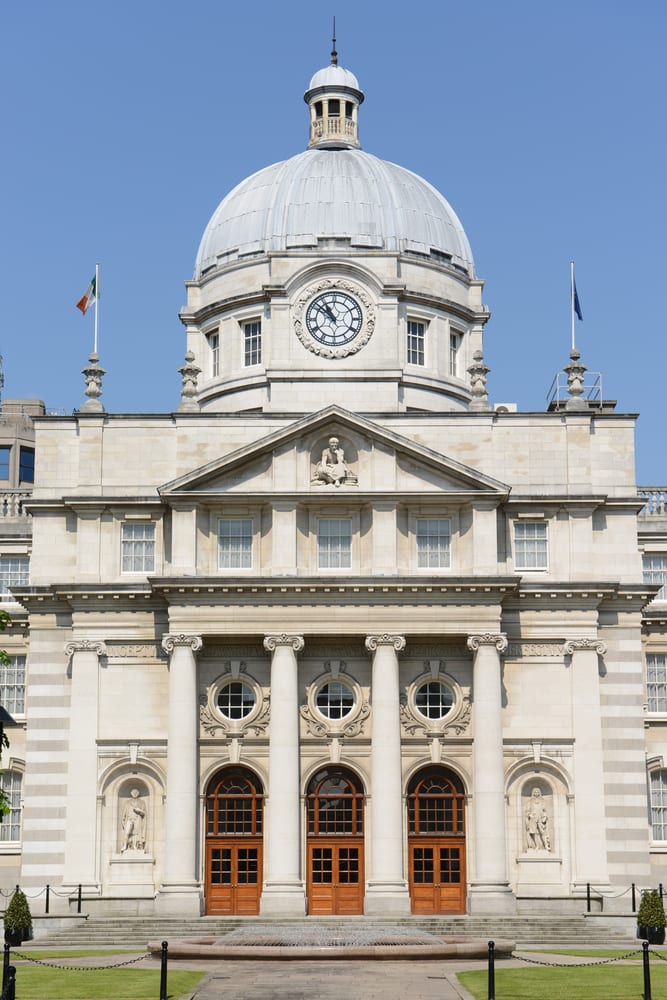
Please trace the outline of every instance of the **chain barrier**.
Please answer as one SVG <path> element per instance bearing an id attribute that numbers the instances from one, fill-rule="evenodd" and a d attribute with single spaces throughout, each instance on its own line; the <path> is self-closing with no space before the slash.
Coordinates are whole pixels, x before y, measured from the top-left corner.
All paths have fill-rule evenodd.
<path id="1" fill-rule="evenodd" d="M 513 957 L 519 961 L 534 965 L 559 968 L 580 968 L 605 965 L 627 960 L 634 957 L 641 958 L 642 954 L 641 950 L 635 949 L 621 955 L 587 962 L 555 962 L 529 958 L 513 952 Z M 651 952 L 652 955 L 658 955 L 655 952 Z"/>
<path id="2" fill-rule="evenodd" d="M 27 954 L 16 951 L 13 951 L 13 957 L 27 962 L 28 963 L 66 971 L 79 971 L 83 972 L 92 971 L 101 971 L 123 967 L 139 963 L 147 958 L 152 958 L 150 952 L 128 960 L 108 965 L 88 966 L 72 966 L 59 964 L 34 958 Z"/>

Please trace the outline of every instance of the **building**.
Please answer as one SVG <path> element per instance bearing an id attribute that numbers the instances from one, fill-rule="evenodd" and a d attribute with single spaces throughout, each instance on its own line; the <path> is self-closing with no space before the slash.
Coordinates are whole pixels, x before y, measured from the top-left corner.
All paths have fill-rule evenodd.
<path id="1" fill-rule="evenodd" d="M 489 315 L 464 229 L 446 199 L 420 177 L 362 151 L 359 141 L 360 86 L 333 54 L 306 91 L 310 130 L 307 150 L 251 176 L 224 198 L 204 232 L 182 315 L 187 340 L 180 405 L 173 414 L 106 414 L 101 399 L 103 371 L 94 355 L 86 372 L 86 402 L 70 417 L 34 414 L 35 479 L 27 516 L 6 520 L 0 559 L 30 556 L 29 579 L 10 580 L 16 625 L 8 640 L 16 661 L 27 655 L 26 699 L 9 764 L 18 804 L 0 855 L 5 886 L 57 887 L 61 907 L 81 889 L 87 911 L 210 914 L 502 913 L 580 910 L 588 883 L 609 909 L 632 881 L 643 886 L 664 877 L 666 783 L 660 721 L 667 717 L 667 640 L 655 583 L 667 579 L 667 536 L 660 489 L 640 498 L 634 472 L 634 417 L 586 394 L 586 370 L 575 352 L 565 369 L 566 390 L 545 413 L 489 403 L 482 334 Z M 16 437 L 8 485 L 17 486 L 15 449 L 33 447 Z"/>

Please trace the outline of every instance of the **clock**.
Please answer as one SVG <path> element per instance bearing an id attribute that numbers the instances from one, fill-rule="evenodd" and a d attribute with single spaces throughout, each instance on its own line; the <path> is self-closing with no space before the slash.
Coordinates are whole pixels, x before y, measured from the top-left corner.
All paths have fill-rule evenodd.
<path id="1" fill-rule="evenodd" d="M 331 289 L 315 296 L 307 307 L 304 318 L 307 331 L 318 343 L 331 348 L 343 347 L 355 339 L 362 330 L 363 318 L 361 307 L 355 298 L 347 292 L 336 289 Z"/>

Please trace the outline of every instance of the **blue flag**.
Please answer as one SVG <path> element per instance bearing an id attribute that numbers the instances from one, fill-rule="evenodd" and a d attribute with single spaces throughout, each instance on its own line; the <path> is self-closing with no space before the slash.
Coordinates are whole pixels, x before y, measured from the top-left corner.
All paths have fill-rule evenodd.
<path id="1" fill-rule="evenodd" d="M 573 275 L 572 282 L 573 280 L 573 298 L 574 310 L 579 320 L 583 322 L 583 317 L 579 299 L 575 280 Z"/>

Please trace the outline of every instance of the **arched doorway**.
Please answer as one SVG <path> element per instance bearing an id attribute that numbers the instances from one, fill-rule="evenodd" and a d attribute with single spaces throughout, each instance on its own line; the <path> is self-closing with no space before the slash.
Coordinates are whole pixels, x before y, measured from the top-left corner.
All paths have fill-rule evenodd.
<path id="1" fill-rule="evenodd" d="M 434 913 L 464 913 L 466 897 L 465 818 L 465 797 L 462 782 L 454 773 L 440 766 L 430 766 L 416 773 L 408 786 L 408 829 L 409 877 L 412 912 L 421 914 Z"/>
<path id="2" fill-rule="evenodd" d="M 205 888 L 206 913 L 210 915 L 254 915 L 258 913 L 262 881 L 262 843 L 263 789 L 259 778 L 245 767 L 229 767 L 217 773 L 209 783 L 206 795 L 206 872 Z"/>
<path id="3" fill-rule="evenodd" d="M 331 765 L 318 771 L 310 781 L 307 792 L 307 870 L 308 914 L 359 914 L 363 912 L 364 861 L 363 852 L 363 829 L 364 795 L 360 781 L 351 771 L 339 766 Z"/>

